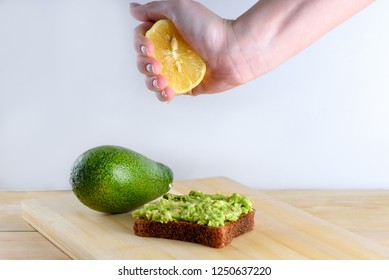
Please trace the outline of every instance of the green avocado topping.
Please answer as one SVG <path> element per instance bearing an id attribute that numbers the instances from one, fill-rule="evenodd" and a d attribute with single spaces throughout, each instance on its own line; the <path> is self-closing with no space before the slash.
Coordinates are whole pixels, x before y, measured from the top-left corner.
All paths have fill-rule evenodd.
<path id="1" fill-rule="evenodd" d="M 166 223 L 170 221 L 186 221 L 214 227 L 224 226 L 225 222 L 238 220 L 242 214 L 246 214 L 252 211 L 252 202 L 245 196 L 235 193 L 228 196 L 220 193 L 211 195 L 197 190 L 193 190 L 187 195 L 179 195 L 168 193 L 163 195 L 161 199 L 155 202 L 145 204 L 143 208 L 136 210 L 132 212 L 133 217 L 143 218 L 148 220 Z"/>

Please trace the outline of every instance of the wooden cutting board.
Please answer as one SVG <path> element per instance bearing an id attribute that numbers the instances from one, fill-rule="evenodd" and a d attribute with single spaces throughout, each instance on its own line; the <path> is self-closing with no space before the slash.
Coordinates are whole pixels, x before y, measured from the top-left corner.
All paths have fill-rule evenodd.
<path id="1" fill-rule="evenodd" d="M 389 259 L 389 250 L 374 242 L 366 239 L 264 194 L 259 190 L 252 189 L 225 177 L 212 178 L 174 182 L 174 191 L 180 193 L 187 193 L 192 189 L 196 189 L 211 193 L 220 191 L 224 193 L 238 192 L 246 195 L 253 200 L 256 211 L 255 226 L 254 230 L 234 239 L 230 245 L 220 249 L 210 248 L 202 245 L 178 241 L 155 238 L 143 238 L 134 235 L 132 227 L 134 220 L 130 213 L 115 215 L 109 215 L 96 212 L 82 205 L 72 193 L 57 197 L 22 201 L 23 216 L 29 223 L 71 257 L 75 259 L 227 259 Z"/>

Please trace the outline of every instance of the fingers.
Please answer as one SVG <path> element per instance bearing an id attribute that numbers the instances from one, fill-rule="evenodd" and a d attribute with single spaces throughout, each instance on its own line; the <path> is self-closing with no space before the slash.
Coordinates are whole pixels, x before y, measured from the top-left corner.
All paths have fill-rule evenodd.
<path id="1" fill-rule="evenodd" d="M 160 76 L 161 67 L 160 63 L 153 57 L 154 51 L 154 46 L 150 40 L 144 34 L 151 28 L 155 21 L 166 17 L 165 8 L 166 4 L 165 1 L 159 1 L 157 2 L 153 2 L 143 5 L 132 3 L 130 5 L 130 13 L 134 18 L 143 22 L 134 29 L 134 48 L 138 54 L 137 61 L 137 65 L 138 71 L 146 76 L 145 81 L 146 87 L 150 90 L 155 92 L 158 99 L 163 102 L 169 102 L 174 98 L 175 94 L 174 90 L 167 86 L 167 81 L 161 74 Z"/>
<path id="2" fill-rule="evenodd" d="M 167 83 L 165 78 L 161 75 L 157 75 L 153 76 L 146 76 L 145 83 L 148 89 L 155 92 L 164 90 L 167 86 Z"/>
<path id="3" fill-rule="evenodd" d="M 156 96 L 160 101 L 165 102 L 170 102 L 175 96 L 175 92 L 169 87 L 165 87 L 162 91 L 158 91 L 156 92 Z"/>
<path id="4" fill-rule="evenodd" d="M 152 56 L 154 52 L 154 47 L 151 41 L 146 37 L 145 38 L 145 33 L 152 27 L 153 23 L 143 23 L 139 25 L 134 29 L 134 41 L 133 39 L 135 49 L 139 55 L 150 56 Z"/>
<path id="5" fill-rule="evenodd" d="M 140 55 L 138 57 L 137 65 L 138 69 L 142 74 L 146 75 L 145 82 L 147 88 L 152 91 L 155 91 L 157 96 L 160 101 L 171 101 L 175 95 L 174 91 L 170 88 L 167 88 L 167 82 L 164 76 L 160 75 L 161 67 L 160 63 L 155 59 L 156 58 Z"/>
<path id="6" fill-rule="evenodd" d="M 159 62 L 154 58 L 152 57 L 139 55 L 137 59 L 137 65 L 138 71 L 147 76 L 153 75 L 157 75 L 159 74 L 161 70 L 161 66 Z"/>

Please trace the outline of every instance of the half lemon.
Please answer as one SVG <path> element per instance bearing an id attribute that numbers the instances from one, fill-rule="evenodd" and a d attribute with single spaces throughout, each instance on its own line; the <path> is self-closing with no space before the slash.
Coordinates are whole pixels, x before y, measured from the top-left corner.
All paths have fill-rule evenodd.
<path id="1" fill-rule="evenodd" d="M 161 74 L 167 79 L 167 85 L 171 87 L 177 94 L 181 94 L 189 92 L 199 84 L 203 79 L 206 72 L 206 64 L 199 54 L 192 49 L 184 40 L 173 23 L 167 19 L 163 19 L 158 21 L 146 32 L 145 36 L 151 40 L 154 45 L 154 57 L 161 63 Z"/>

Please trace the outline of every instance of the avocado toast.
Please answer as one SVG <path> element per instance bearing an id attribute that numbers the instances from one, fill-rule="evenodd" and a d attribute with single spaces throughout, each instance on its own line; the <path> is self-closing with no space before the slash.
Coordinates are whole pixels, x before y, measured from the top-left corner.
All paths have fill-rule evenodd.
<path id="1" fill-rule="evenodd" d="M 252 230 L 254 227 L 254 218 L 255 212 L 250 201 L 247 197 L 235 193 L 231 195 L 217 194 L 206 194 L 199 191 L 193 190 L 187 195 L 179 195 L 168 193 L 162 196 L 158 201 L 146 204 L 143 208 L 133 211 L 132 215 L 137 218 L 134 224 L 134 233 L 139 236 L 146 237 L 155 237 L 171 239 L 197 243 L 211 247 L 220 248 L 230 244 L 233 238 Z"/>

